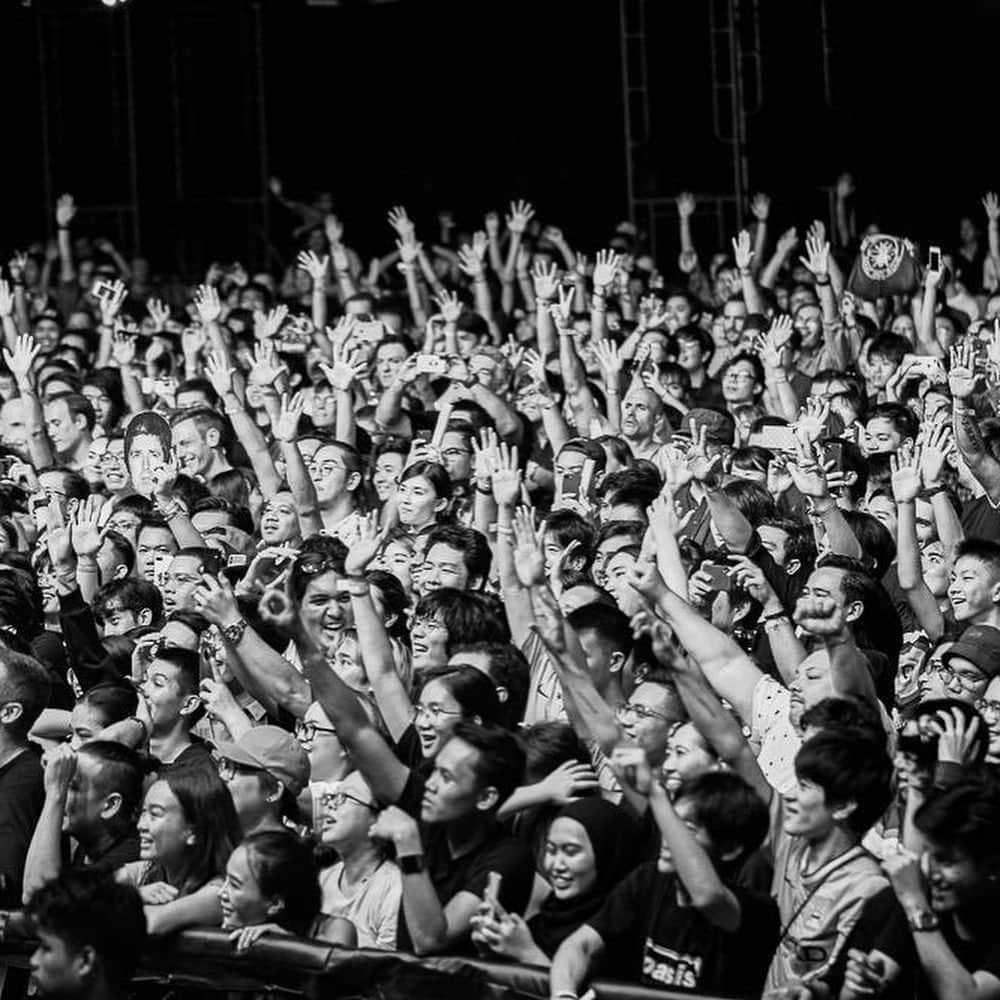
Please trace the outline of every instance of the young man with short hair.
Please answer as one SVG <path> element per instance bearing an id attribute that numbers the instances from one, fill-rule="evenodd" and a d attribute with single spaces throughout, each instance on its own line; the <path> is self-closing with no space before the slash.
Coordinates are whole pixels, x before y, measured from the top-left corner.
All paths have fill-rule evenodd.
<path id="1" fill-rule="evenodd" d="M 116 881 L 112 875 L 99 871 L 70 870 L 38 890 L 27 909 L 26 915 L 39 942 L 30 962 L 32 981 L 42 1000 L 123 1000 L 128 994 L 129 984 L 146 944 L 146 919 L 138 891 L 134 887 Z"/>
<path id="2" fill-rule="evenodd" d="M 414 588 L 419 596 L 443 587 L 465 590 L 480 590 L 488 578 L 492 556 L 487 539 L 477 530 L 459 525 L 438 525 L 428 533 L 424 557 L 413 579 Z"/>

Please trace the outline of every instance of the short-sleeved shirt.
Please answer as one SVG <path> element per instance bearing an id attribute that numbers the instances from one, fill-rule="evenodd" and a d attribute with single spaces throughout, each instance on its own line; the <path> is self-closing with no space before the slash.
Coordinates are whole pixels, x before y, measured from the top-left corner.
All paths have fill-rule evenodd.
<path id="1" fill-rule="evenodd" d="M 561 684 L 554 666 L 539 637 L 535 632 L 531 632 L 523 643 L 521 648 L 529 664 L 529 687 L 526 706 L 523 718 L 524 725 L 528 726 L 544 722 L 567 722 Z"/>
<path id="2" fill-rule="evenodd" d="M 878 862 L 861 845 L 854 846 L 813 871 L 807 871 L 809 843 L 805 839 L 787 834 L 783 826 L 783 802 L 780 796 L 773 796 L 771 806 L 772 814 L 771 841 L 774 857 L 774 880 L 771 893 L 778 902 L 783 933 L 768 971 L 765 992 L 795 981 L 809 982 L 821 979 L 837 958 L 860 915 L 865 902 L 889 884 Z"/>
<path id="3" fill-rule="evenodd" d="M 499 825 L 494 825 L 484 842 L 467 854 L 455 858 L 449 848 L 446 826 L 421 823 L 421 835 L 427 872 L 443 907 L 460 892 L 470 892 L 480 897 L 485 893 L 491 871 L 501 875 L 499 901 L 507 912 L 523 913 L 529 902 L 534 879 L 534 860 L 528 847 L 520 841 L 507 835 Z M 412 769 L 402 794 L 396 805 L 419 820 L 426 777 Z M 411 939 L 406 925 L 404 908 L 400 906 L 397 945 L 400 950 L 411 950 Z M 449 946 L 449 953 L 471 952 L 471 944 L 468 939 Z"/>
<path id="4" fill-rule="evenodd" d="M 759 997 L 768 962 L 776 944 L 779 930 L 777 907 L 768 896 L 734 885 L 727 886 L 741 904 L 741 925 L 734 931 L 725 931 L 710 923 L 696 908 L 679 903 L 677 876 L 659 873 L 655 862 L 647 862 L 633 871 L 611 893 L 601 910 L 586 922 L 604 941 L 607 958 L 602 967 L 607 974 L 655 988 L 742 997 Z"/>
<path id="5" fill-rule="evenodd" d="M 140 856 L 139 836 L 134 827 L 117 840 L 113 842 L 102 852 L 89 856 L 83 849 L 81 845 L 77 846 L 71 857 L 71 864 L 75 867 L 88 868 L 108 872 L 116 871 L 127 863 L 138 861 Z"/>
<path id="6" fill-rule="evenodd" d="M 344 863 L 338 862 L 320 873 L 322 900 L 321 912 L 326 917 L 339 917 L 349 920 L 358 932 L 358 947 L 396 950 L 398 924 L 401 905 L 402 884 L 400 872 L 396 864 L 387 859 L 348 895 L 340 886 Z"/>
<path id="7" fill-rule="evenodd" d="M 891 887 L 887 887 L 867 900 L 841 954 L 824 981 L 831 987 L 834 996 L 838 995 L 844 977 L 847 951 L 855 948 L 867 953 L 875 949 L 892 959 L 899 967 L 899 975 L 889 981 L 882 1000 L 940 1000 L 933 992 L 922 970 L 912 933 L 904 911 Z M 971 939 L 961 938 L 956 931 L 953 913 L 939 914 L 941 933 L 956 958 L 969 973 L 981 971 L 1000 979 L 1000 936 L 995 921 L 974 929 Z"/>

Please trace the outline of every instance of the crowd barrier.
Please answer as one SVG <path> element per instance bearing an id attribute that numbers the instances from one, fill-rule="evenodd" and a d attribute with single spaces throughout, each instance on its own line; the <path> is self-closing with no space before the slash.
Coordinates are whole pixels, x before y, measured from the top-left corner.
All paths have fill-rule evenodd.
<path id="1" fill-rule="evenodd" d="M 548 1000 L 548 979 L 545 969 L 463 957 L 418 958 L 407 953 L 341 948 L 293 937 L 260 937 L 246 954 L 236 955 L 226 932 L 207 928 L 186 931 L 153 944 L 142 958 L 135 980 L 137 986 L 160 984 L 173 989 L 284 995 L 312 1000 L 504 1000 Z M 591 984 L 598 1000 L 688 1000 L 717 1000 L 708 996 L 651 989 L 598 979 Z M 34 946 L 15 916 L 0 947 L 0 968 L 26 969 Z M 24 974 L 9 978 L 1 1000 L 24 1000 Z"/>

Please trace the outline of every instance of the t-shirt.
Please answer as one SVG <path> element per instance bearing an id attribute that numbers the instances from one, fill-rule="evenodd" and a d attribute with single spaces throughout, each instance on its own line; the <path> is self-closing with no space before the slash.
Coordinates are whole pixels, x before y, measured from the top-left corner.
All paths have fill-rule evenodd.
<path id="1" fill-rule="evenodd" d="M 1000 506 L 991 502 L 988 496 L 984 494 L 964 504 L 960 520 L 966 537 L 975 537 L 993 539 L 1000 537 Z"/>
<path id="2" fill-rule="evenodd" d="M 607 958 L 602 967 L 608 974 L 650 987 L 740 997 L 759 997 L 768 962 L 777 941 L 779 929 L 777 907 L 769 897 L 735 885 L 727 886 L 741 903 L 741 927 L 730 933 L 711 924 L 699 911 L 678 901 L 678 883 L 675 875 L 658 873 L 656 862 L 648 862 L 633 871 L 611 893 L 602 909 L 587 922 L 604 940 Z"/>
<path id="3" fill-rule="evenodd" d="M 791 789 L 796 781 L 794 761 L 802 741 L 789 720 L 790 691 L 772 676 L 763 674 L 754 687 L 750 723 L 751 731 L 750 740 L 753 745 L 759 747 L 757 763 L 768 782 L 779 794 Z"/>
<path id="4" fill-rule="evenodd" d="M 427 872 L 443 907 L 460 892 L 466 891 L 481 897 L 486 889 L 490 872 L 501 874 L 499 901 L 507 912 L 523 913 L 530 899 L 534 876 L 534 862 L 528 847 L 520 841 L 507 835 L 499 825 L 492 827 L 485 841 L 468 853 L 458 857 L 453 856 L 448 843 L 446 826 L 421 823 L 421 835 Z M 412 816 L 419 819 L 426 778 L 417 771 L 412 771 L 397 805 Z M 401 905 L 397 933 L 398 949 L 411 950 L 411 939 L 406 925 L 404 909 Z M 448 948 L 451 954 L 471 952 L 470 941 L 456 942 Z"/>
<path id="5" fill-rule="evenodd" d="M 94 855 L 89 855 L 83 850 L 82 845 L 78 844 L 72 854 L 71 863 L 74 867 L 90 868 L 108 872 L 113 872 L 131 862 L 138 861 L 140 856 L 139 838 L 137 831 L 133 828 L 122 837 L 112 843 L 103 851 Z"/>
<path id="6" fill-rule="evenodd" d="M 861 845 L 854 846 L 811 872 L 806 870 L 809 844 L 805 839 L 785 833 L 783 825 L 784 804 L 781 796 L 773 796 L 771 805 L 772 815 L 771 842 L 774 853 L 774 878 L 772 894 L 778 902 L 783 932 L 769 969 L 765 991 L 796 981 L 808 982 L 822 978 L 838 956 L 866 901 L 889 884 L 878 862 Z"/>
<path id="7" fill-rule="evenodd" d="M 844 976 L 847 952 L 856 948 L 866 953 L 877 950 L 892 959 L 899 967 L 899 974 L 889 980 L 889 984 L 881 996 L 885 1000 L 942 1000 L 934 995 L 922 970 L 914 940 L 904 911 L 890 885 L 867 900 L 841 954 L 825 979 L 834 996 L 838 995 Z M 939 914 L 940 931 L 955 956 L 968 972 L 984 971 L 1000 979 L 1000 936 L 996 922 L 990 922 L 978 929 L 971 940 L 961 939 L 956 931 L 953 913 Z"/>
<path id="8" fill-rule="evenodd" d="M 402 885 L 400 872 L 396 864 L 389 860 L 385 860 L 348 895 L 343 891 L 340 883 L 344 865 L 340 861 L 320 873 L 320 885 L 322 892 L 321 911 L 324 917 L 341 917 L 350 921 L 356 929 L 358 937 L 358 947 L 396 950 L 397 930 L 401 903 Z"/>
<path id="9" fill-rule="evenodd" d="M 565 710 L 561 685 L 555 668 L 537 633 L 531 632 L 525 640 L 521 648 L 529 664 L 529 687 L 523 720 L 525 727 L 544 722 L 566 722 L 567 718 Z"/>
<path id="10" fill-rule="evenodd" d="M 27 851 L 44 802 L 43 770 L 37 752 L 31 747 L 19 753 L 0 768 L 0 908 L 17 909 L 21 907 L 24 867 Z"/>
<path id="11" fill-rule="evenodd" d="M 192 742 L 176 757 L 168 763 L 157 761 L 156 773 L 161 777 L 170 771 L 183 769 L 192 766 L 205 766 L 214 770 L 216 766 L 214 760 L 211 748 L 208 743 L 192 734 Z"/>

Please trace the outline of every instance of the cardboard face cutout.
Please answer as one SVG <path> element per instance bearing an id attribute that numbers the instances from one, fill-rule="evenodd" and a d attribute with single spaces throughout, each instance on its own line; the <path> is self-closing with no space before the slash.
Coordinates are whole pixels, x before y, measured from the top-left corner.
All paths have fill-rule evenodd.
<path id="1" fill-rule="evenodd" d="M 133 487 L 140 494 L 148 498 L 152 497 L 154 485 L 152 470 L 164 465 L 171 454 L 172 434 L 168 422 L 160 415 L 150 410 L 137 414 L 130 422 L 125 433 L 125 457 Z"/>

